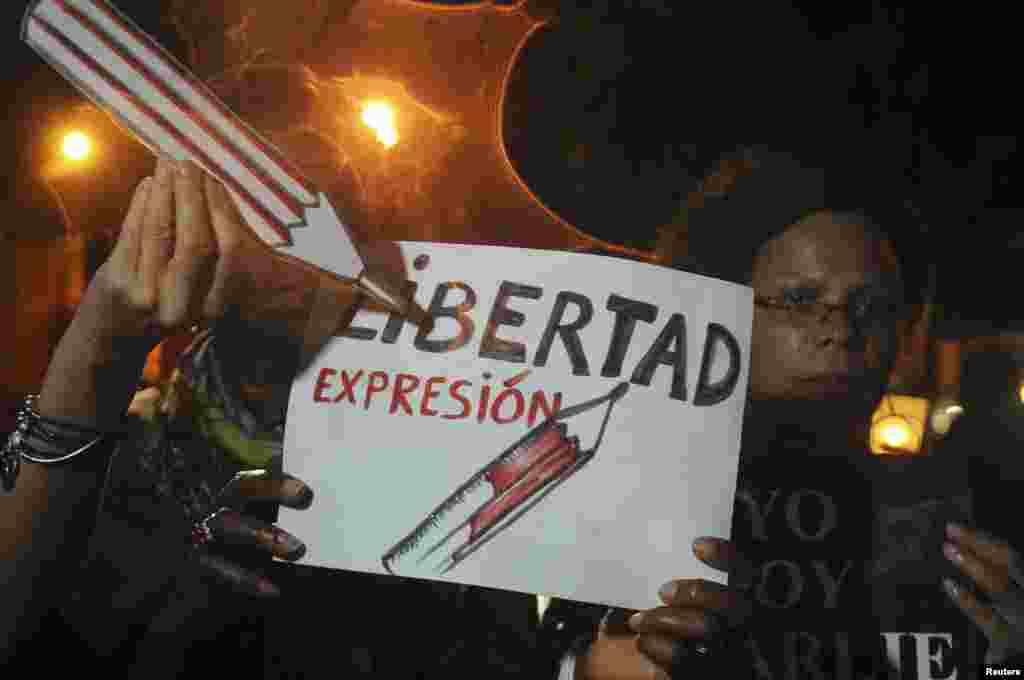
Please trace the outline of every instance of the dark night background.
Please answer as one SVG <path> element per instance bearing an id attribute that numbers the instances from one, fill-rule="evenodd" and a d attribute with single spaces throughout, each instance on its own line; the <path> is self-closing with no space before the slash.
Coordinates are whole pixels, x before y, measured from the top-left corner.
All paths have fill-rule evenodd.
<path id="1" fill-rule="evenodd" d="M 743 142 L 768 139 L 813 146 L 824 140 L 874 148 L 904 182 L 892 191 L 912 202 L 925 226 L 918 242 L 939 259 L 939 300 L 946 316 L 976 322 L 984 331 L 1021 328 L 1016 276 L 1024 245 L 1017 226 L 1021 206 L 1013 191 L 1022 177 L 1016 138 L 1016 37 L 1008 10 L 985 4 L 884 8 L 873 2 L 815 3 L 749 3 L 595 2 L 586 6 L 561 3 L 559 24 L 538 33 L 526 49 L 511 82 L 506 110 L 510 154 L 531 188 L 568 221 L 603 238 L 642 247 L 651 245 L 657 226 L 671 220 L 683 198 L 719 153 Z M 31 173 L 49 131 L 81 98 L 18 40 L 18 24 L 28 2 L 3 2 L 8 36 L 7 123 L 15 146 L 8 156 L 8 213 L 19 229 L 31 228 Z M 61 184 L 61 194 L 91 230 L 119 221 L 137 165 L 146 163 L 147 151 L 137 145 L 119 156 L 120 166 L 89 174 L 86 184 Z M 180 52 L 163 0 L 117 0 L 115 4 L 174 51 Z"/>
<path id="2" fill-rule="evenodd" d="M 924 3 L 904 8 L 883 7 L 881 0 L 818 1 L 714 0 L 710 2 L 602 0 L 590 3 L 535 0 L 558 11 L 560 19 L 532 36 L 510 80 L 505 112 L 507 153 L 530 188 L 566 221 L 601 238 L 638 248 L 652 248 L 659 228 L 679 215 L 681 204 L 720 155 L 744 143 L 765 141 L 796 149 L 872 150 L 884 166 L 878 173 L 890 178 L 890 199 L 918 217 L 905 225 L 922 252 L 938 264 L 938 334 L 965 337 L 1024 332 L 1019 278 L 1024 258 L 1019 188 L 1024 172 L 1017 146 L 1020 30 L 1010 3 Z M 51 183 L 79 227 L 90 233 L 111 233 L 119 226 L 134 185 L 153 167 L 151 153 L 87 107 L 84 98 L 21 42 L 18 30 L 29 0 L 0 0 L 8 56 L 4 92 L 8 143 L 3 248 L 17 238 L 45 240 L 53 203 L 39 174 L 45 159 L 53 156 L 57 134 L 68 122 L 90 116 L 113 154 L 87 171 Z M 174 30 L 171 11 L 251 3 L 257 0 L 111 0 L 186 63 L 186 47 Z M 964 395 L 997 393 L 1017 367 L 992 362 L 965 367 Z M 13 407 L 21 397 L 4 383 L 15 370 L 0 369 L 0 432 L 13 427 Z M 982 420 L 971 446 L 1009 453 L 1000 439 L 985 440 L 991 422 Z M 1012 428 L 1021 442 L 1020 403 L 992 431 Z M 0 263 L 9 290 L 18 291 L 12 255 Z M 26 307 L 4 301 L 6 318 L 25 323 Z M 966 407 L 984 413 L 991 403 L 969 396 Z M 31 362 L 14 351 L 0 352 L 11 364 Z M 354 0 L 318 0 L 341 8 Z M 300 6 L 315 0 L 287 0 Z"/>

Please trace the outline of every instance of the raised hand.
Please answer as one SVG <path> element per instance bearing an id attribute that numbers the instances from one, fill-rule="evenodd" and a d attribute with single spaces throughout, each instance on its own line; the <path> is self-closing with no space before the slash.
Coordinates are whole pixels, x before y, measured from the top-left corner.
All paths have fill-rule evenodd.
<path id="1" fill-rule="evenodd" d="M 1002 540 L 983 532 L 952 524 L 947 527 L 947 542 L 943 549 L 945 554 L 977 588 L 965 588 L 951 579 L 943 581 L 946 592 L 967 617 L 984 632 L 989 642 L 989 648 L 985 659 L 985 663 L 999 663 L 1015 655 L 1024 653 L 1024 581 L 1019 554 Z"/>
<path id="2" fill-rule="evenodd" d="M 312 272 L 298 262 L 279 256 L 243 223 L 226 189 L 192 163 L 159 159 L 155 176 L 142 181 L 134 196 L 117 243 L 109 259 L 98 270 L 95 281 L 105 303 L 106 321 L 123 336 L 143 336 L 155 341 L 195 323 L 220 319 L 230 306 L 252 298 L 257 288 L 267 297 L 280 290 L 308 293 Z M 295 299 L 292 306 L 301 315 L 303 299 Z"/>

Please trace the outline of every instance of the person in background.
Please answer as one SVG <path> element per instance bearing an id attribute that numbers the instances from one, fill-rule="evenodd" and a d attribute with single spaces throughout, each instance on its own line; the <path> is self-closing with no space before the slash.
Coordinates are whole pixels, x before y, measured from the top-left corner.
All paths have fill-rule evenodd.
<path id="1" fill-rule="evenodd" d="M 948 455 L 909 468 L 910 460 L 872 458 L 867 446 L 869 420 L 883 394 L 898 343 L 913 317 L 925 263 L 915 262 L 913 244 L 900 239 L 902 215 L 885 207 L 885 182 L 851 153 L 836 153 L 818 163 L 758 146 L 746 151 L 756 167 L 727 197 L 692 213 L 689 263 L 702 273 L 753 287 L 755 306 L 750 372 L 732 536 L 698 539 L 693 548 L 707 562 L 730 572 L 729 586 L 685 578 L 665 584 L 659 592 L 663 606 L 637 613 L 609 611 L 598 630 L 583 631 L 576 644 L 576 679 L 676 677 L 876 677 L 899 670 L 906 677 L 970 677 L 982 661 L 1015 663 L 1024 647 L 1022 580 L 1018 569 L 1020 532 L 1006 533 L 1011 517 L 993 502 L 977 505 L 971 527 L 965 523 L 963 496 L 1007 497 L 992 477 L 966 476 L 966 455 Z M 553 617 L 579 624 L 571 604 L 555 602 L 550 606 Z M 913 476 L 906 471 L 924 469 L 938 474 Z"/>

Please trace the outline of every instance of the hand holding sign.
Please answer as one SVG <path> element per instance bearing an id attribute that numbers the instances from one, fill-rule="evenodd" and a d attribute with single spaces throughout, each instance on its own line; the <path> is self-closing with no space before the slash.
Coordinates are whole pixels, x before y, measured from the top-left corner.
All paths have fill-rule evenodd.
<path id="1" fill-rule="evenodd" d="M 702 579 L 678 579 L 664 584 L 658 593 L 665 605 L 635 614 L 628 622 L 631 630 L 638 634 L 637 649 L 648 659 L 674 674 L 679 670 L 687 675 L 706 676 L 712 671 L 723 672 L 728 677 L 728 662 L 738 660 L 735 653 L 712 653 L 723 647 L 722 638 L 729 630 L 741 624 L 749 615 L 751 606 L 747 593 L 753 574 L 752 565 L 738 553 L 731 542 L 717 538 L 702 537 L 694 541 L 694 554 L 704 563 L 716 569 L 730 574 L 731 585 L 727 586 Z"/>
<path id="2" fill-rule="evenodd" d="M 726 648 L 725 636 L 746 621 L 751 605 L 746 593 L 752 574 L 751 564 L 738 554 L 730 542 L 714 538 L 701 538 L 694 541 L 694 552 L 702 562 L 719 570 L 729 572 L 735 584 L 729 587 L 701 579 L 683 579 L 670 581 L 661 587 L 659 597 L 665 606 L 639 612 L 611 609 L 600 624 L 596 638 L 577 663 L 575 677 L 581 680 L 636 680 L 652 678 L 683 678 L 719 675 L 730 677 L 743 675 L 749 661 L 733 647 Z"/>

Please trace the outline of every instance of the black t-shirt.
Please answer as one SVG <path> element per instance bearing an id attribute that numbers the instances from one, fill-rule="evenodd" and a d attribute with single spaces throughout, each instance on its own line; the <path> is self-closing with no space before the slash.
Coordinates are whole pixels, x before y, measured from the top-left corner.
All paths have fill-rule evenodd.
<path id="1" fill-rule="evenodd" d="M 741 646 L 751 666 L 751 678 L 903 678 L 916 680 L 971 677 L 984 655 L 984 640 L 941 590 L 942 577 L 957 575 L 941 552 L 946 521 L 969 522 L 972 513 L 968 458 L 947 449 L 921 458 L 873 456 L 865 450 L 820 450 L 813 441 L 787 441 L 783 438 L 758 452 L 746 451 L 741 464 L 733 524 L 733 541 L 756 565 L 750 592 L 756 609 L 746 633 L 732 644 Z"/>

